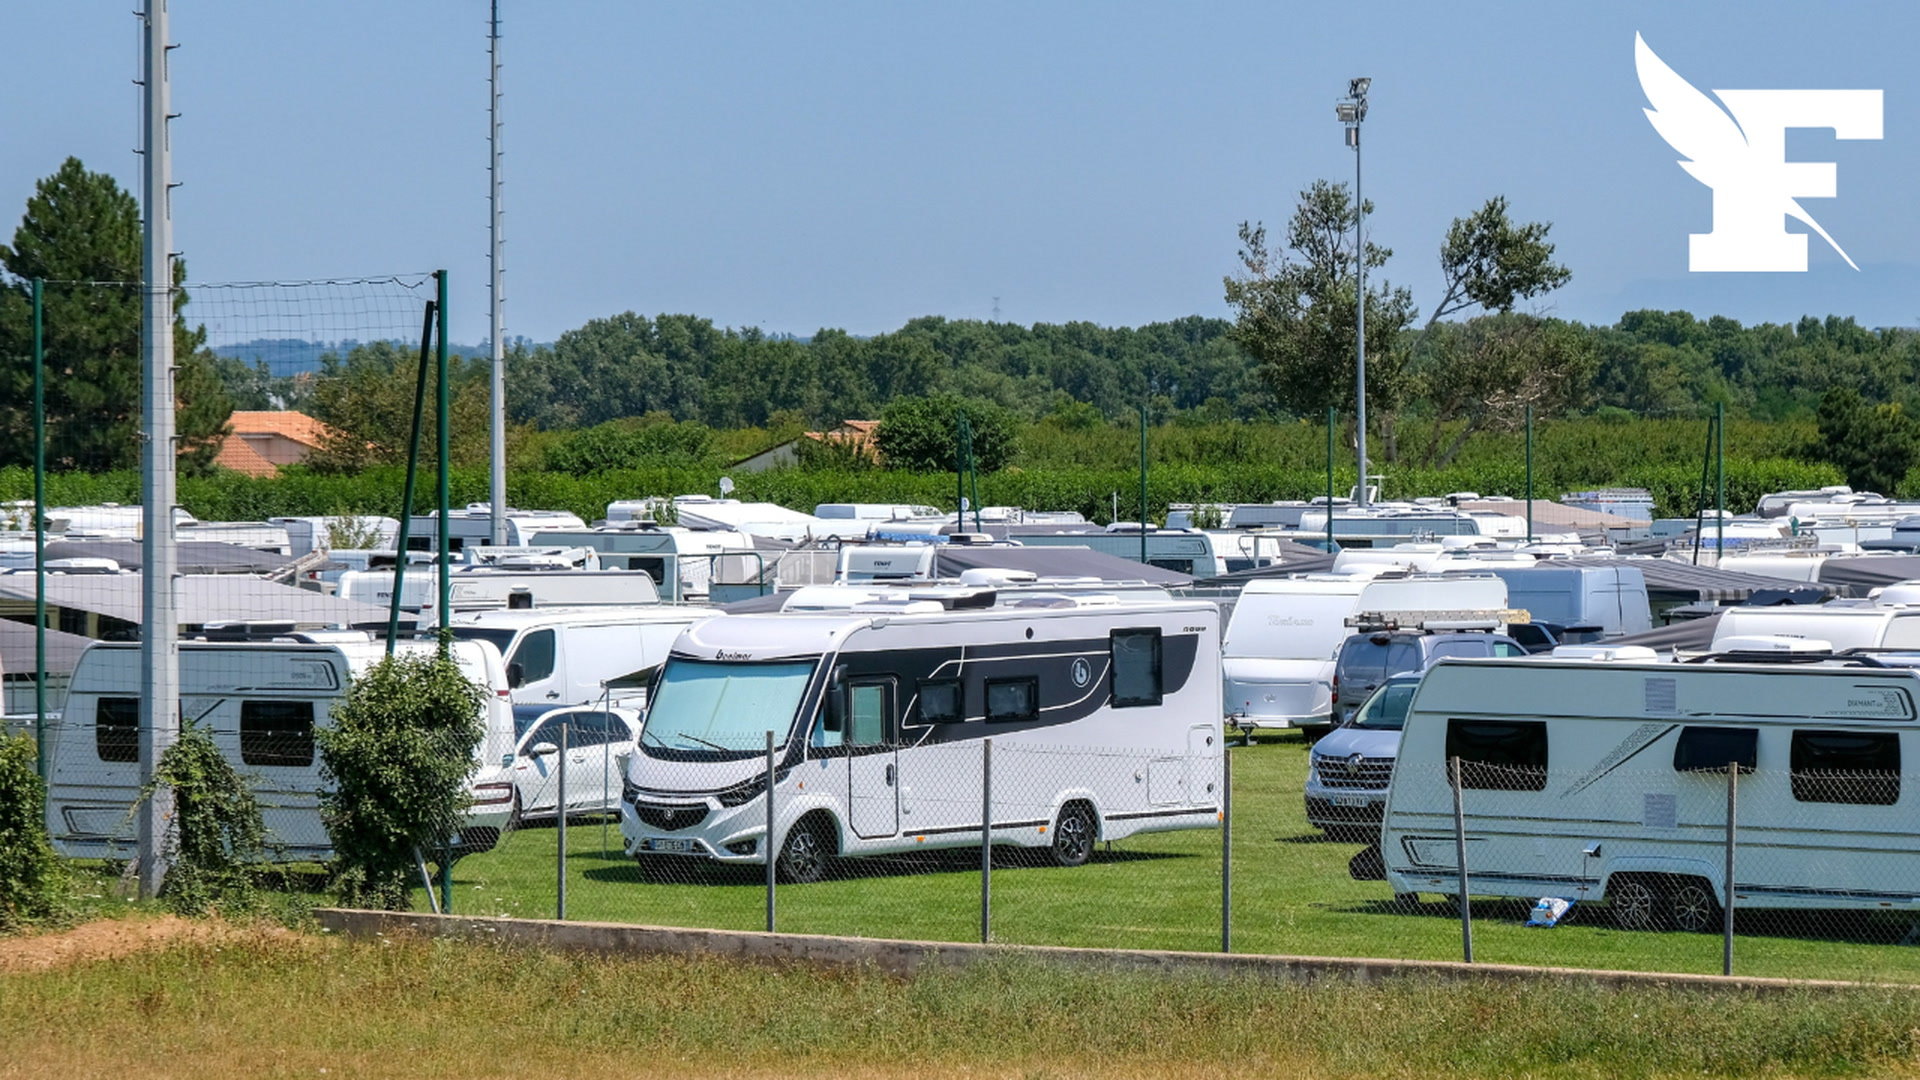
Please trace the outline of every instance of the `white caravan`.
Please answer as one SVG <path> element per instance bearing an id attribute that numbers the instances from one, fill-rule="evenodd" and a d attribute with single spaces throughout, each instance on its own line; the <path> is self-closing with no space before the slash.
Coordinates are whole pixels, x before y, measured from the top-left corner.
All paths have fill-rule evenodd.
<path id="1" fill-rule="evenodd" d="M 658 526 L 649 521 L 631 521 L 588 528 L 554 529 L 535 534 L 534 542 L 590 548 L 598 552 L 602 570 L 641 570 L 651 575 L 660 594 L 671 602 L 703 601 L 708 598 L 717 560 L 736 565 L 723 566 L 720 571 L 722 581 L 749 579 L 778 558 L 773 550 L 757 550 L 753 537 L 741 532 Z"/>
<path id="2" fill-rule="evenodd" d="M 514 704 L 556 707 L 600 702 L 609 695 L 608 683 L 663 663 L 676 638 L 687 626 L 718 613 L 711 609 L 654 604 L 648 607 L 559 610 L 493 611 L 457 614 L 450 622 L 457 639 L 491 642 L 505 659 L 506 684 Z M 615 701 L 642 697 L 641 688 L 611 692 Z"/>
<path id="3" fill-rule="evenodd" d="M 509 509 L 505 511 L 506 544 L 516 546 L 540 543 L 533 538 L 538 532 L 585 528 L 585 524 L 577 515 L 563 511 Z M 471 546 L 484 546 L 492 543 L 492 513 L 488 503 L 471 503 L 463 509 L 454 509 L 448 516 L 449 550 L 460 551 Z M 437 550 L 438 510 L 424 515 L 413 515 L 409 527 L 409 549 L 414 550 Z"/>
<path id="4" fill-rule="evenodd" d="M 650 575 L 643 571 L 542 570 L 517 571 L 483 566 L 457 567 L 449 577 L 449 605 L 452 612 L 527 609 L 539 607 L 628 606 L 659 603 L 659 595 Z M 342 572 L 337 583 L 337 596 L 387 608 L 391 603 L 395 573 L 390 569 Z M 401 610 L 427 616 L 438 610 L 438 571 L 433 565 L 413 564 L 401 576 Z"/>
<path id="5" fill-rule="evenodd" d="M 980 844 L 983 740 L 992 738 L 992 842 L 1050 850 L 1056 862 L 1074 866 L 1089 859 L 1095 843 L 1152 831 L 1218 827 L 1222 749 L 1217 612 L 1211 602 L 1183 601 L 1123 605 L 1096 597 L 1048 599 L 983 591 L 970 599 L 877 601 L 839 613 L 726 615 L 697 624 L 684 633 L 655 683 L 622 798 L 621 825 L 628 855 L 693 857 L 763 865 L 771 851 L 788 881 L 816 881 L 830 858 Z M 770 729 L 776 762 L 773 837 L 767 835 L 765 739 Z"/>
<path id="6" fill-rule="evenodd" d="M 1835 651 L 1852 648 L 1879 649 L 1920 649 L 1920 609 L 1883 601 L 1890 593 L 1883 591 L 1880 600 L 1835 600 L 1822 605 L 1783 605 L 1763 607 L 1731 607 L 1723 610 L 1714 631 L 1712 650 L 1719 651 L 1729 648 L 1728 640 L 1760 636 L 1803 639 L 1823 643 Z M 1895 597 L 1908 596 L 1906 589 L 1890 594 Z"/>
<path id="7" fill-rule="evenodd" d="M 1336 574 L 1306 574 L 1293 577 L 1253 580 L 1245 586 L 1228 623 L 1223 644 L 1224 704 L 1234 725 L 1243 729 L 1331 725 L 1333 709 L 1332 682 L 1337 651 L 1354 629 L 1347 621 L 1362 612 L 1494 611 L 1507 608 L 1507 585 L 1492 575 L 1378 577 Z"/>
<path id="8" fill-rule="evenodd" d="M 309 643 L 297 639 L 246 643 L 181 642 L 179 649 L 181 711 L 183 719 L 207 730 L 233 766 L 252 782 L 272 846 L 290 862 L 331 858 L 330 842 L 320 817 L 317 796 L 323 782 L 313 731 L 328 724 L 333 708 L 344 699 L 349 679 L 384 657 L 384 645 L 357 631 L 302 636 L 336 641 Z M 46 827 L 57 849 L 71 858 L 127 857 L 135 838 L 132 811 L 139 794 L 140 646 L 102 643 L 91 646 L 76 664 L 62 717 L 50 738 Z M 515 732 L 500 656 L 489 644 L 459 643 L 453 654 L 463 673 L 485 689 L 483 738 L 474 751 L 476 770 L 470 784 L 473 803 L 459 837 L 460 851 L 473 852 L 491 849 L 507 822 L 513 790 L 499 762 L 514 751 Z M 422 654 L 435 645 L 408 641 L 399 651 Z"/>
<path id="9" fill-rule="evenodd" d="M 335 536 L 351 542 L 343 546 L 352 550 L 376 550 L 393 548 L 397 539 L 398 521 L 390 517 L 370 515 L 332 515 L 328 516 L 285 516 L 268 518 L 269 523 L 286 530 L 290 545 L 289 555 L 297 557 L 319 550 L 332 550 Z"/>
<path id="10" fill-rule="evenodd" d="M 1470 891 L 1473 895 L 1607 899 L 1623 926 L 1716 930 L 1726 894 L 1724 841 L 1729 764 L 1739 767 L 1735 895 L 1741 908 L 1847 908 L 1920 910 L 1920 855 L 1913 846 L 1913 821 L 1920 791 L 1903 779 L 1904 765 L 1920 754 L 1915 728 L 1920 673 L 1839 661 L 1805 664 L 1603 662 L 1536 658 L 1522 661 L 1443 661 L 1427 673 L 1411 701 L 1389 790 L 1379 851 L 1394 894 L 1458 893 L 1453 794 L 1445 762 L 1460 757 Z"/>

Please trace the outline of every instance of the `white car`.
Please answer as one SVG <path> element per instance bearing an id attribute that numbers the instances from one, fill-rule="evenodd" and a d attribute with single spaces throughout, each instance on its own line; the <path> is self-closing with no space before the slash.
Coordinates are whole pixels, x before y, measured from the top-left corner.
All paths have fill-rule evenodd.
<path id="1" fill-rule="evenodd" d="M 516 741 L 513 753 L 502 756 L 501 768 L 514 788 L 510 828 L 531 820 L 557 818 L 558 810 L 562 735 L 565 731 L 566 808 L 569 815 L 618 811 L 625 765 L 631 754 L 642 719 L 637 709 L 583 705 L 552 709 L 522 706 L 515 708 Z"/>

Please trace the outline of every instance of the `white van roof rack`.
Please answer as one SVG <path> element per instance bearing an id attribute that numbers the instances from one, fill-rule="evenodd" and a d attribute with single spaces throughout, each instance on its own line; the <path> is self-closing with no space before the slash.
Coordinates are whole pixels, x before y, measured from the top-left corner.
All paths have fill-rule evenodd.
<path id="1" fill-rule="evenodd" d="M 1530 613 L 1524 609 L 1437 609 L 1420 610 L 1361 612 L 1346 618 L 1345 624 L 1359 632 L 1386 631 L 1405 629 L 1429 632 L 1459 630 L 1493 630 L 1502 625 L 1527 624 L 1531 622 Z"/>

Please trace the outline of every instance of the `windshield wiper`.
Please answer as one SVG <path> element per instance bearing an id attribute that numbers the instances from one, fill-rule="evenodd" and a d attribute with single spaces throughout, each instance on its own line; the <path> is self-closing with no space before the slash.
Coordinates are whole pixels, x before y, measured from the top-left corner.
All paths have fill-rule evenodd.
<path id="1" fill-rule="evenodd" d="M 646 728 L 642 727 L 638 736 L 639 741 L 644 744 L 649 737 L 653 739 L 653 744 L 663 749 L 672 749 L 666 742 Z"/>
<path id="2" fill-rule="evenodd" d="M 727 752 L 731 749 L 724 746 L 697 736 L 685 733 L 677 733 L 678 737 L 694 741 L 722 752 Z"/>

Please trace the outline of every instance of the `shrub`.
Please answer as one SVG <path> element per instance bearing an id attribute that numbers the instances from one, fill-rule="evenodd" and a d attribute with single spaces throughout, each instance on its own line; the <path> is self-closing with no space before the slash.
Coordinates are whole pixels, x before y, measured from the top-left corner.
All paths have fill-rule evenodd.
<path id="1" fill-rule="evenodd" d="M 654 422 L 610 421 L 563 437 L 546 449 L 544 466 L 551 471 L 580 474 L 661 464 L 702 464 L 713 458 L 713 432 L 697 422 Z"/>
<path id="2" fill-rule="evenodd" d="M 1015 418 L 1007 409 L 992 403 L 945 395 L 897 398 L 883 411 L 875 437 L 878 450 L 889 469 L 923 472 L 952 471 L 956 467 L 957 417 L 964 414 L 970 426 L 973 456 L 976 468 L 983 473 L 993 473 L 1011 463 L 1018 450 Z"/>
<path id="3" fill-rule="evenodd" d="M 142 796 L 150 797 L 155 786 L 172 789 L 173 810 L 167 857 L 170 864 L 160 892 L 161 899 L 177 914 L 196 915 L 217 912 L 230 915 L 251 912 L 259 906 L 252 874 L 266 847 L 265 828 L 250 783 L 238 774 L 204 728 L 189 722 L 183 724 L 178 739 L 161 755 L 153 783 Z"/>
<path id="4" fill-rule="evenodd" d="M 334 709 L 331 725 L 315 732 L 327 785 L 320 795 L 321 812 L 334 850 L 333 887 L 345 904 L 396 910 L 406 909 L 416 852 L 440 852 L 459 825 L 468 804 L 467 778 L 473 767 L 473 752 L 483 732 L 478 715 L 485 697 L 483 690 L 465 678 L 450 655 L 443 651 L 386 657 L 350 682 L 345 700 Z"/>
<path id="5" fill-rule="evenodd" d="M 65 896 L 65 872 L 45 832 L 45 786 L 38 773 L 36 744 L 30 736 L 0 736 L 0 931 L 57 917 L 63 911 Z"/>

